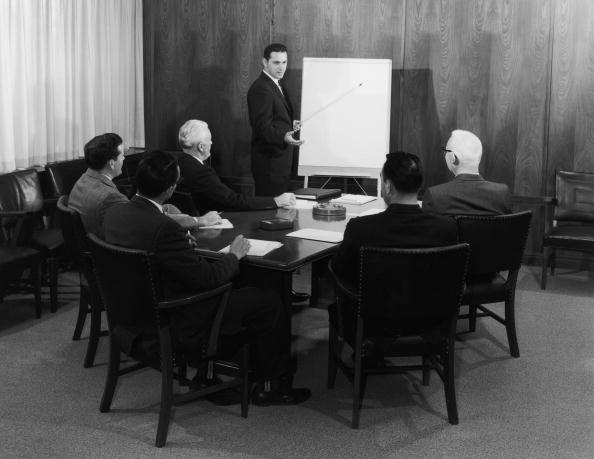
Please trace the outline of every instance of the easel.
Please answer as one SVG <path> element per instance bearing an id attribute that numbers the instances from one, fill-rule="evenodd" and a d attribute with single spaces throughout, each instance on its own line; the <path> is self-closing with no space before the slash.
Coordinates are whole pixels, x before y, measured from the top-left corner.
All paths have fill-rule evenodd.
<path id="1" fill-rule="evenodd" d="M 311 176 L 329 177 L 325 181 L 321 186 L 322 190 L 333 178 L 343 177 L 343 192 L 346 193 L 348 182 L 349 179 L 353 179 L 355 183 L 364 195 L 369 195 L 365 190 L 360 183 L 358 179 L 366 178 L 369 179 L 376 179 L 377 183 L 377 197 L 380 197 L 381 193 L 381 185 L 379 177 L 374 177 L 370 175 L 361 176 L 339 175 L 313 174 Z M 304 175 L 304 188 L 308 187 L 309 175 Z"/>

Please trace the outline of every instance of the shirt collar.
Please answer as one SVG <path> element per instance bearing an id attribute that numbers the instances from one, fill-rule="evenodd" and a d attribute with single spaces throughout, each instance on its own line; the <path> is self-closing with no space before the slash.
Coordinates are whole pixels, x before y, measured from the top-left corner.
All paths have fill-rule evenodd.
<path id="1" fill-rule="evenodd" d="M 162 205 L 149 198 L 145 196 L 143 196 L 137 193 L 136 196 L 137 196 L 146 200 L 150 202 L 157 207 L 161 214 L 162 212 L 163 214 L 163 209 Z"/>
<path id="2" fill-rule="evenodd" d="M 267 75 L 276 85 L 280 87 L 280 80 L 274 77 L 269 74 L 264 70 L 263 69 L 263 73 Z"/>

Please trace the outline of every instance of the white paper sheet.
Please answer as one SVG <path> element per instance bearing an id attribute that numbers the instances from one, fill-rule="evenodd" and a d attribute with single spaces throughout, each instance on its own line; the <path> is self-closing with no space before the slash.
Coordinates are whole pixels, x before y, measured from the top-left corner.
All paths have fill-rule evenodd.
<path id="1" fill-rule="evenodd" d="M 343 238 L 343 232 L 314 229 L 305 228 L 288 234 L 285 236 L 305 239 L 316 240 L 326 242 L 336 243 L 341 242 Z"/>
<path id="2" fill-rule="evenodd" d="M 281 242 L 275 241 L 260 240 L 252 239 L 247 239 L 250 243 L 250 248 L 247 255 L 254 256 L 263 256 L 272 251 L 284 245 Z M 226 246 L 218 252 L 223 253 L 228 253 L 231 246 Z"/>
<path id="3" fill-rule="evenodd" d="M 197 229 L 230 229 L 234 228 L 233 224 L 227 219 L 221 219 L 220 223 L 216 224 L 217 225 L 206 226 L 202 226 Z"/>
<path id="4" fill-rule="evenodd" d="M 375 200 L 378 197 L 373 196 L 361 195 L 347 194 L 343 194 L 341 197 L 329 200 L 330 202 L 340 204 L 348 204 L 361 205 Z"/>

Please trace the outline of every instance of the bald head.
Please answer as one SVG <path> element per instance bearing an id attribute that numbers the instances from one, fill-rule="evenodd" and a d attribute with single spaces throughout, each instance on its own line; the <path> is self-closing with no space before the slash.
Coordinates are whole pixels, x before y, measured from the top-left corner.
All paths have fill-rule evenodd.
<path id="1" fill-rule="evenodd" d="M 445 154 L 445 159 L 448 167 L 453 174 L 456 175 L 463 173 L 474 174 L 479 174 L 479 166 L 482 155 L 482 145 L 480 140 L 476 135 L 469 131 L 461 130 L 454 130 L 451 135 L 446 145 L 446 149 L 452 151 Z"/>
<path id="2" fill-rule="evenodd" d="M 210 147 L 212 143 L 211 138 L 211 133 L 206 122 L 193 119 L 194 120 L 189 120 L 182 125 L 178 134 L 178 140 L 181 147 L 184 152 L 200 158 L 202 160 L 206 159 L 210 154 Z"/>

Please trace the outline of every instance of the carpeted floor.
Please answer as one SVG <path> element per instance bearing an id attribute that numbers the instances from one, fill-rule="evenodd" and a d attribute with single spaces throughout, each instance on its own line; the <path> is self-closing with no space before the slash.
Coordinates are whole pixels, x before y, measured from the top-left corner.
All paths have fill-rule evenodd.
<path id="1" fill-rule="evenodd" d="M 239 407 L 217 407 L 203 400 L 176 408 L 165 449 L 154 449 L 160 382 L 159 375 L 151 370 L 123 378 L 116 392 L 112 412 L 103 415 L 98 409 L 106 372 L 107 344 L 102 340 L 95 367 L 85 370 L 82 365 L 87 340 L 71 341 L 76 315 L 76 296 L 67 297 L 55 315 L 45 310 L 42 319 L 35 320 L 31 300 L 8 298 L 0 306 L 0 457 L 118 458 L 141 457 L 193 457 L 216 458 L 253 457 L 288 457 L 523 458 L 594 457 L 594 284 L 589 273 L 562 272 L 551 278 L 547 292 L 542 292 L 537 283 L 538 267 L 523 269 L 518 283 L 517 314 L 521 358 L 510 358 L 503 327 L 491 320 L 479 322 L 477 332 L 456 345 L 456 376 L 460 425 L 451 427 L 447 422 L 443 387 L 435 374 L 429 387 L 422 387 L 419 374 L 370 378 L 358 430 L 350 429 L 351 385 L 339 374 L 335 390 L 326 390 L 327 316 L 323 309 L 306 308 L 296 313 L 292 321 L 299 337 L 294 345 L 300 361 L 295 383 L 312 388 L 313 398 L 299 407 L 250 407 L 248 420 L 239 417 Z M 62 283 L 73 282 L 73 276 L 63 275 Z"/>

